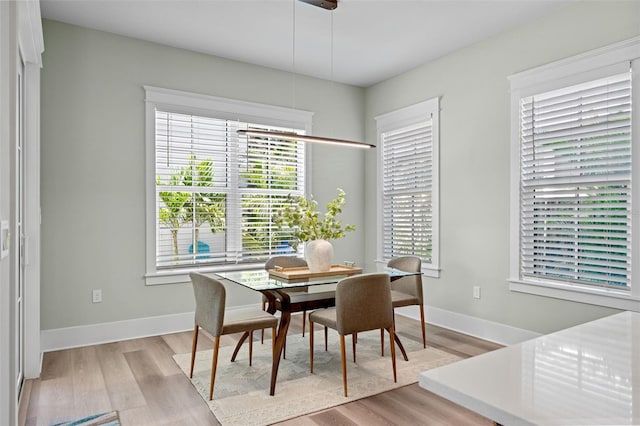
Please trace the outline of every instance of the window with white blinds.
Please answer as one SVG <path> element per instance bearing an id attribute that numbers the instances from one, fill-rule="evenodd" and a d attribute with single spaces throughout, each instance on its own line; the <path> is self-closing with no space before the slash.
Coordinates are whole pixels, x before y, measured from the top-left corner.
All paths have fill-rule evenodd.
<path id="1" fill-rule="evenodd" d="M 631 125 L 631 73 L 621 74 L 523 98 L 520 104 L 521 126 L 521 274 L 525 276 L 567 281 L 586 285 L 628 290 L 631 284 L 631 182 L 632 160 Z"/>
<path id="2" fill-rule="evenodd" d="M 382 260 L 387 261 L 394 257 L 412 255 L 420 257 L 427 268 L 437 268 L 437 179 L 437 116 L 438 101 L 434 99 L 378 118 L 380 149 L 380 171 L 381 179 L 380 206 L 381 231 L 379 252 Z"/>
<path id="3" fill-rule="evenodd" d="M 237 108 L 240 103 L 233 101 L 206 101 L 216 106 L 217 110 L 204 110 L 199 99 L 184 95 L 176 104 L 147 101 L 148 128 L 148 173 L 153 177 L 147 181 L 153 186 L 148 194 L 147 206 L 153 213 L 147 219 L 153 221 L 146 227 L 154 238 L 147 238 L 147 276 L 197 268 L 217 268 L 232 264 L 263 262 L 272 255 L 294 252 L 288 243 L 291 237 L 285 230 L 278 230 L 270 218 L 286 202 L 288 195 L 305 195 L 305 144 L 294 140 L 238 135 L 237 129 L 306 133 L 304 121 L 297 128 L 268 124 L 269 121 L 279 124 L 286 120 L 272 118 L 280 113 L 277 109 L 273 111 L 266 106 L 265 118 L 256 120 L 256 104 L 240 105 L 251 113 L 245 115 L 221 111 L 219 107 Z M 167 90 L 157 92 L 147 89 L 147 97 L 176 101 L 166 94 Z M 191 101 L 195 104 L 191 107 L 184 106 Z"/>
<path id="4" fill-rule="evenodd" d="M 510 266 L 509 289 L 515 291 L 621 309 L 640 311 L 640 286 L 636 284 L 639 276 L 640 252 L 637 247 L 640 236 L 640 214 L 634 213 L 640 201 L 639 155 L 640 115 L 640 36 L 510 76 L 511 94 L 511 133 Z"/>
<path id="5" fill-rule="evenodd" d="M 432 120 L 430 119 L 422 123 L 395 131 L 382 134 L 383 154 L 383 254 L 385 258 L 407 255 L 416 255 L 428 263 L 431 259 L 433 225 L 431 220 L 432 202 L 431 174 L 432 160 Z"/>

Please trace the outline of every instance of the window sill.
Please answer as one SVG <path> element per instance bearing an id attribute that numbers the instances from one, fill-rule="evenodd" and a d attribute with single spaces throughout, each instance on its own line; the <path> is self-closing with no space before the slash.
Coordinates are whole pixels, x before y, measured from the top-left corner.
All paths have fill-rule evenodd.
<path id="1" fill-rule="evenodd" d="M 512 291 L 548 297 L 612 308 L 631 311 L 640 312 L 640 298 L 635 297 L 627 293 L 608 289 L 590 288 L 586 288 L 574 285 L 562 284 L 545 281 L 528 281 L 509 279 L 509 289 Z"/>
<path id="2" fill-rule="evenodd" d="M 247 263 L 245 264 L 239 264 L 194 268 L 162 270 L 155 271 L 148 273 L 144 276 L 145 280 L 145 284 L 149 286 L 155 285 L 186 283 L 190 283 L 189 272 L 211 273 L 232 271 L 237 270 L 260 269 L 264 267 L 264 263 Z"/>

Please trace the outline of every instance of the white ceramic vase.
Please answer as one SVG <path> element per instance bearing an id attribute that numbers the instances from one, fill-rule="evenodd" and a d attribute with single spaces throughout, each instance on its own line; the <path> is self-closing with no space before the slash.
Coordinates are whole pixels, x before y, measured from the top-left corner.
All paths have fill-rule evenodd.
<path id="1" fill-rule="evenodd" d="M 305 257 L 307 261 L 310 272 L 325 272 L 330 271 L 333 257 L 333 246 L 329 241 L 321 239 L 309 241 L 307 244 L 305 251 Z"/>

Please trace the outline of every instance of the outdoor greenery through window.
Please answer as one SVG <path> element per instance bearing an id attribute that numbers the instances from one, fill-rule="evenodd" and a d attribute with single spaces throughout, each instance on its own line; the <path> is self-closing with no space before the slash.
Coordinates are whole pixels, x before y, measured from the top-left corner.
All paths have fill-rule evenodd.
<path id="1" fill-rule="evenodd" d="M 380 258 L 385 261 L 397 256 L 414 255 L 420 257 L 427 268 L 437 270 L 438 190 L 437 148 L 438 136 L 438 98 L 377 117 L 380 146 L 380 160 L 379 167 L 381 178 L 380 188 L 381 224 Z"/>
<path id="2" fill-rule="evenodd" d="M 631 174 L 632 170 L 631 135 L 631 74 L 627 72 L 621 74 L 523 98 L 520 103 L 521 125 L 521 274 L 525 276 L 575 282 L 585 285 L 610 287 L 628 291 L 631 283 Z"/>
<path id="3" fill-rule="evenodd" d="M 201 267 L 241 263 L 262 262 L 274 254 L 293 253 L 288 243 L 291 238 L 290 230 L 279 230 L 272 222 L 273 215 L 287 200 L 288 196 L 304 195 L 305 179 L 305 148 L 302 142 L 262 137 L 249 137 L 237 134 L 237 129 L 249 129 L 305 132 L 303 128 L 295 129 L 212 116 L 208 114 L 184 112 L 184 108 L 155 104 L 153 109 L 154 169 L 155 251 L 154 262 L 156 270 Z"/>

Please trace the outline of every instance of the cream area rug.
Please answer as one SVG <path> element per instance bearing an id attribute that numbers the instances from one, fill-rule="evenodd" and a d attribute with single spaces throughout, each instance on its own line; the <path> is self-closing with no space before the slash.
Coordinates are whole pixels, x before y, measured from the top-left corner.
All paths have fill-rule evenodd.
<path id="1" fill-rule="evenodd" d="M 276 385 L 275 396 L 269 396 L 271 365 L 271 341 L 265 340 L 264 344 L 254 343 L 253 366 L 248 366 L 248 343 L 244 344 L 235 362 L 229 362 L 234 347 L 220 348 L 213 401 L 207 401 L 211 368 L 212 350 L 197 352 L 193 378 L 191 381 L 222 425 L 266 425 L 324 409 L 417 382 L 419 372 L 454 362 L 461 358 L 428 346 L 425 350 L 421 344 L 406 338 L 402 340 L 410 361 L 405 361 L 397 349 L 397 384 L 393 380 L 388 334 L 385 333 L 385 357 L 380 356 L 380 332 L 376 331 L 358 334 L 357 353 L 357 363 L 353 363 L 350 336 L 346 338 L 347 350 L 348 398 L 343 395 L 340 353 L 338 335 L 334 330 L 329 330 L 329 347 L 325 353 L 323 332 L 319 330 L 315 333 L 314 352 L 314 374 L 309 373 L 309 347 L 308 334 L 304 338 L 298 334 L 287 337 L 286 359 L 281 360 Z M 187 376 L 190 364 L 190 353 L 174 355 L 174 359 Z"/>

